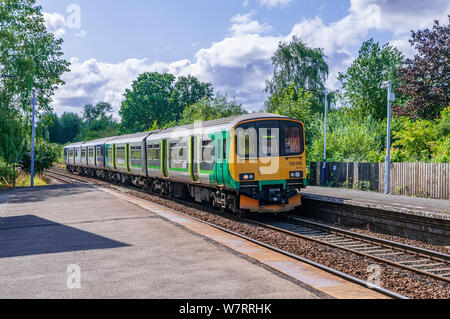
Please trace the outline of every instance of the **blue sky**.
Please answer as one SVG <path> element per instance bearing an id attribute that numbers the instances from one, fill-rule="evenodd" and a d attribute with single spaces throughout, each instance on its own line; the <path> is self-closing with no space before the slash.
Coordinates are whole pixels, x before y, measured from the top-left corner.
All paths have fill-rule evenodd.
<path id="1" fill-rule="evenodd" d="M 264 91 L 265 80 L 271 77 L 272 69 L 270 59 L 280 41 L 287 41 L 294 35 L 300 36 L 309 46 L 324 48 L 330 68 L 330 76 L 326 85 L 331 89 L 338 88 L 337 74 L 345 71 L 355 57 L 363 41 L 372 37 L 381 43 L 390 42 L 410 57 L 414 52 L 408 44 L 409 30 L 430 27 L 435 19 L 447 23 L 446 15 L 450 13 L 450 2 L 446 0 L 341 0 L 316 1 L 312 0 L 168 0 L 164 1 L 148 0 L 110 1 L 102 0 L 37 0 L 42 7 L 48 30 L 64 40 L 63 50 L 66 58 L 72 60 L 71 72 L 64 75 L 66 85 L 56 91 L 53 106 L 59 115 L 65 111 L 79 112 L 85 103 L 110 102 L 117 112 L 120 108 L 122 95 L 139 73 L 152 71 L 170 72 L 178 76 L 192 74 L 204 81 L 212 82 L 215 89 L 234 97 L 249 110 L 259 110 L 267 97 Z"/>

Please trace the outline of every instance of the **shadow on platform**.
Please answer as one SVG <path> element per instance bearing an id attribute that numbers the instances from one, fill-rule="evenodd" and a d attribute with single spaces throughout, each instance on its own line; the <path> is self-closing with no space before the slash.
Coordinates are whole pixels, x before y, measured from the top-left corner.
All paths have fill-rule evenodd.
<path id="1" fill-rule="evenodd" d="M 85 184 L 64 184 L 62 185 L 57 185 L 41 186 L 33 188 L 24 188 L 18 189 L 14 191 L 4 191 L 0 193 L 0 202 L 2 197 L 9 197 L 9 203 L 17 203 L 38 202 L 47 200 L 49 198 L 53 198 L 65 196 L 68 196 L 85 193 L 93 191 L 95 188 L 92 186 Z"/>
<path id="2" fill-rule="evenodd" d="M 131 245 L 113 240 L 91 233 L 61 224 L 32 215 L 19 216 L 2 218 L 0 220 L 0 258 L 7 258 L 32 255 L 60 253 L 78 251 L 117 248 L 130 246 Z"/>

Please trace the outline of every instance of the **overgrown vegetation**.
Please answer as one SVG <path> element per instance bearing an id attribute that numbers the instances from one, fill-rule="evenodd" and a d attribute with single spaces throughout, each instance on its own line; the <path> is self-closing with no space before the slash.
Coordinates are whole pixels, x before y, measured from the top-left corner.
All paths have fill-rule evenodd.
<path id="1" fill-rule="evenodd" d="M 154 72 L 140 74 L 125 93 L 119 113 L 120 122 L 112 116 L 114 111 L 110 104 L 103 102 L 83 106 L 81 115 L 74 113 L 54 114 L 50 104 L 55 87 L 64 84 L 60 76 L 69 70 L 69 63 L 61 58 L 61 40 L 46 31 L 41 7 L 36 5 L 34 0 L 0 0 L 0 71 L 17 77 L 0 79 L 0 185 L 13 184 L 17 176 L 21 176 L 30 170 L 31 107 L 30 102 L 32 89 L 37 88 L 36 172 L 41 172 L 56 162 L 63 162 L 63 145 L 73 142 L 97 139 L 116 135 L 155 130 L 246 113 L 245 108 L 235 100 L 215 91 L 211 83 L 205 83 L 193 76 L 177 76 Z M 450 162 L 450 25 L 442 26 L 436 22 L 432 29 L 412 32 L 410 43 L 419 53 L 412 59 L 405 59 L 402 53 L 388 43 L 382 45 L 370 39 L 362 44 L 359 54 L 345 73 L 338 76 L 342 89 L 328 94 L 329 105 L 336 104 L 337 108 L 329 108 L 327 131 L 327 160 L 333 161 L 382 162 L 386 153 L 387 121 L 386 117 L 387 93 L 381 83 L 390 79 L 397 94 L 394 109 L 395 116 L 392 125 L 392 161 Z M 274 69 L 273 76 L 265 82 L 268 99 L 261 110 L 300 119 L 306 124 L 307 161 L 323 160 L 324 103 L 326 83 L 329 71 L 323 49 L 309 47 L 295 35 L 290 42 L 281 42 L 272 59 Z M 353 185 L 365 189 L 368 185 Z M 15 170 L 20 167 L 21 174 Z"/>

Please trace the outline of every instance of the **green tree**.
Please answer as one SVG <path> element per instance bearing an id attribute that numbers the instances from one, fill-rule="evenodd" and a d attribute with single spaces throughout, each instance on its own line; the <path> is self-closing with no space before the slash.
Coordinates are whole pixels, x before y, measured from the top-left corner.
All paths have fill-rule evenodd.
<path id="1" fill-rule="evenodd" d="M 432 152 L 437 137 L 437 133 L 435 129 L 435 124 L 431 121 L 421 119 L 416 121 L 413 121 L 405 117 L 401 119 L 402 126 L 401 130 L 393 133 L 393 138 L 395 141 L 393 144 L 394 149 L 396 149 L 397 155 L 400 159 L 413 162 L 423 161 L 427 162 L 431 160 Z"/>
<path id="2" fill-rule="evenodd" d="M 0 109 L 0 156 L 5 162 L 6 166 L 4 179 L 15 187 L 16 165 L 22 158 L 25 153 L 27 144 L 26 143 L 26 128 L 25 124 L 21 118 L 15 114 L 8 113 L 8 114 L 2 113 Z M 0 178 L 2 178 L 1 173 L 1 168 L 0 171 Z"/>
<path id="3" fill-rule="evenodd" d="M 410 41 L 411 45 L 415 47 L 417 53 L 413 59 L 407 59 L 399 73 L 401 81 L 398 91 L 410 98 L 404 106 L 396 106 L 393 111 L 398 115 L 406 115 L 412 118 L 434 119 L 438 118 L 441 111 L 450 104 L 450 14 L 449 17 L 449 23 L 445 26 L 440 26 L 436 20 L 432 30 L 426 29 L 413 32 Z"/>
<path id="4" fill-rule="evenodd" d="M 16 75 L 15 79 L 0 79 L 0 118 L 3 123 L 0 127 L 0 144 L 4 150 L 1 155 L 8 166 L 21 159 L 21 154 L 30 133 L 31 113 L 31 94 L 34 87 L 37 92 L 37 114 L 51 111 L 50 103 L 56 87 L 65 83 L 61 80 L 61 75 L 68 70 L 69 63 L 62 58 L 61 45 L 63 41 L 59 39 L 55 39 L 54 35 L 45 29 L 44 20 L 41 7 L 36 5 L 35 0 L 0 0 L 0 70 L 2 74 Z"/>
<path id="5" fill-rule="evenodd" d="M 268 105 L 267 112 L 291 117 L 300 120 L 305 124 L 306 140 L 307 148 L 312 145 L 312 142 L 316 134 L 315 123 L 318 119 L 317 115 L 313 112 L 312 107 L 313 94 L 301 88 L 297 90 L 292 83 L 288 88 L 283 89 L 275 96 L 271 96 L 271 101 Z"/>
<path id="6" fill-rule="evenodd" d="M 59 155 L 60 155 L 62 146 L 54 144 L 49 143 L 41 138 L 37 138 L 35 145 L 35 174 L 39 174 L 52 167 L 53 163 L 57 162 Z M 23 171 L 29 173 L 31 172 L 31 152 L 26 152 L 20 164 Z"/>
<path id="7" fill-rule="evenodd" d="M 122 118 L 119 131 L 123 134 L 141 132 L 149 129 L 156 120 L 161 126 L 176 119 L 178 107 L 173 94 L 173 84 L 175 80 L 174 76 L 170 74 L 162 74 L 155 72 L 151 73 L 145 73 L 138 76 L 138 79 L 133 82 L 131 89 L 127 89 L 124 95 L 125 99 L 122 103 L 121 109 L 119 113 Z"/>
<path id="8" fill-rule="evenodd" d="M 402 53 L 397 49 L 387 43 L 381 47 L 379 43 L 371 39 L 364 42 L 359 52 L 358 56 L 350 66 L 345 74 L 340 73 L 338 79 L 341 83 L 343 91 L 341 95 L 342 103 L 352 108 L 354 116 L 362 118 L 370 115 L 379 120 L 387 117 L 387 96 L 386 89 L 382 89 L 382 83 L 389 80 L 393 82 L 393 86 L 395 89 L 398 85 L 397 71 L 401 68 L 404 57 Z M 401 95 L 396 101 L 402 101 Z"/>
<path id="9" fill-rule="evenodd" d="M 64 72 L 68 71 L 69 62 L 63 59 L 61 49 L 62 39 L 55 39 L 54 35 L 45 29 L 42 8 L 36 5 L 34 0 L 0 0 L 0 69 L 3 74 L 11 74 L 16 75 L 16 79 L 5 81 L 0 87 L 0 103 L 12 107 L 16 107 L 30 117 L 31 111 L 30 101 L 32 89 L 37 88 L 37 111 L 50 111 L 50 102 L 56 86 L 64 84 L 60 77 Z"/>
<path id="10" fill-rule="evenodd" d="M 81 130 L 83 126 L 83 122 L 79 115 L 75 113 L 70 113 L 66 112 L 59 117 L 59 122 L 61 126 L 61 137 L 58 141 L 54 141 L 50 139 L 50 142 L 55 143 L 61 144 L 65 144 L 69 142 L 75 142 L 77 136 Z"/>
<path id="11" fill-rule="evenodd" d="M 385 127 L 384 123 L 377 121 L 370 117 L 364 118 L 356 118 L 349 114 L 348 110 L 344 109 L 330 111 L 329 117 L 327 135 L 327 158 L 329 161 L 344 162 L 350 161 L 365 162 L 378 162 L 380 159 L 380 153 L 383 147 L 382 136 Z M 323 123 L 323 118 L 315 124 L 319 127 L 315 130 L 319 132 L 314 139 L 309 154 L 307 153 L 308 159 L 312 161 L 323 161 L 324 141 L 323 132 L 324 128 Z"/>
<path id="12" fill-rule="evenodd" d="M 109 103 L 105 102 L 100 102 L 95 105 L 87 104 L 84 106 L 83 111 L 82 117 L 85 123 L 88 125 L 92 122 L 98 120 L 102 118 L 112 118 L 112 115 L 107 114 L 113 112 L 113 108 L 112 107 Z"/>
<path id="13" fill-rule="evenodd" d="M 183 112 L 184 108 L 197 102 L 204 98 L 207 99 L 212 99 L 214 95 L 213 92 L 213 87 L 211 83 L 206 83 L 200 82 L 196 77 L 190 76 L 182 76 L 178 78 L 174 86 L 174 101 L 177 105 L 177 110 L 175 110 L 175 120 L 179 120 Z"/>
<path id="14" fill-rule="evenodd" d="M 184 109 L 181 120 L 179 122 L 180 125 L 192 124 L 196 121 L 205 121 L 235 116 L 245 114 L 247 112 L 243 109 L 241 104 L 239 104 L 234 100 L 228 100 L 227 96 L 217 93 L 214 99 L 211 99 L 206 97 L 196 103 L 189 106 Z"/>
<path id="15" fill-rule="evenodd" d="M 288 88 L 292 85 L 296 90 L 303 89 L 315 91 L 319 92 L 311 96 L 312 108 L 314 112 L 323 112 L 323 106 L 324 94 L 319 91 L 325 91 L 325 82 L 328 76 L 329 69 L 327 63 L 325 62 L 323 50 L 318 48 L 313 49 L 306 46 L 298 37 L 294 36 L 290 42 L 280 42 L 278 49 L 272 58 L 272 62 L 274 67 L 274 71 L 272 79 L 266 81 L 266 92 L 270 95 L 269 100 L 266 104 L 266 108 L 271 108 L 274 103 L 278 103 L 277 97 L 283 94 L 283 90 Z"/>

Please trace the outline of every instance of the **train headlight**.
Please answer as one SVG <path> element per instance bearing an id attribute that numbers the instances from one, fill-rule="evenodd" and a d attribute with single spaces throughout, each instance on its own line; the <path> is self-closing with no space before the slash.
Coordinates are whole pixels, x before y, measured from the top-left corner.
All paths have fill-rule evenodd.
<path id="1" fill-rule="evenodd" d="M 240 174 L 240 180 L 247 181 L 251 181 L 255 179 L 255 175 L 252 173 L 243 173 L 245 174 Z"/>
<path id="2" fill-rule="evenodd" d="M 303 172 L 299 171 L 295 171 L 297 172 L 290 172 L 290 178 L 302 178 L 303 176 Z"/>

